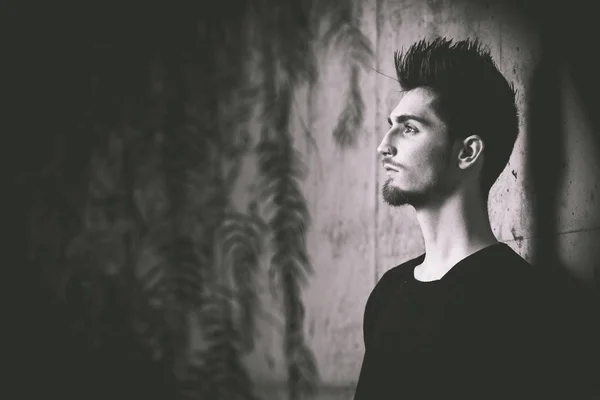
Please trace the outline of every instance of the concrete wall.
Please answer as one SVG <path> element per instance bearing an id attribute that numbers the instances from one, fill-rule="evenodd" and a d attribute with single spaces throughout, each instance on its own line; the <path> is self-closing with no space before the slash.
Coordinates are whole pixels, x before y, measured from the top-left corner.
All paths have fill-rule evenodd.
<path id="1" fill-rule="evenodd" d="M 562 129 L 564 141 L 564 163 L 559 186 L 557 221 L 558 251 L 561 262 L 579 281 L 599 285 L 600 261 L 598 245 L 600 241 L 600 148 L 598 141 L 598 133 L 592 130 L 589 116 L 585 113 L 581 98 L 575 90 L 570 74 L 566 72 L 562 74 L 562 104 L 563 120 Z"/>
<path id="2" fill-rule="evenodd" d="M 362 2 L 361 28 L 371 41 L 375 54 L 371 67 L 381 72 L 362 71 L 361 86 L 365 104 L 365 121 L 356 147 L 344 151 L 337 147 L 331 134 L 342 109 L 348 74 L 339 54 L 332 54 L 320 60 L 320 77 L 317 86 L 297 93 L 296 123 L 299 128 L 303 120 L 313 133 L 316 147 L 300 132 L 296 137 L 295 146 L 303 155 L 309 171 L 303 185 L 312 221 L 308 235 L 308 250 L 315 271 L 303 293 L 306 310 L 306 334 L 317 361 L 322 381 L 318 399 L 352 399 L 364 352 L 362 329 L 364 307 L 369 293 L 385 271 L 423 251 L 423 241 L 412 208 L 392 209 L 382 202 L 379 190 L 384 178 L 376 148 L 386 130 L 386 118 L 399 99 L 397 83 L 382 74 L 394 77 L 393 52 L 421 38 L 442 35 L 455 38 L 478 37 L 490 46 L 499 68 L 518 90 L 518 106 L 522 116 L 519 137 L 509 164 L 491 191 L 489 206 L 491 222 L 496 236 L 527 259 L 532 260 L 534 222 L 532 217 L 531 178 L 526 171 L 528 122 L 526 118 L 529 80 L 539 53 L 538 32 L 535 26 L 519 17 L 509 8 L 493 1 L 416 1 L 367 0 Z M 597 180 L 600 175 L 600 154 L 591 141 L 591 132 L 580 112 L 575 95 L 565 75 L 563 104 L 567 118 L 564 129 L 567 134 L 565 174 L 562 179 L 558 235 L 562 261 L 576 275 L 590 281 L 596 260 L 593 246 L 600 237 L 600 215 L 594 212 L 599 201 Z M 261 289 L 264 313 L 258 347 L 248 361 L 259 390 L 265 399 L 285 398 L 285 370 L 282 351 L 282 328 L 280 303 L 270 295 L 266 285 Z M 255 174 L 250 160 L 241 180 L 240 194 L 245 190 L 252 190 Z"/>

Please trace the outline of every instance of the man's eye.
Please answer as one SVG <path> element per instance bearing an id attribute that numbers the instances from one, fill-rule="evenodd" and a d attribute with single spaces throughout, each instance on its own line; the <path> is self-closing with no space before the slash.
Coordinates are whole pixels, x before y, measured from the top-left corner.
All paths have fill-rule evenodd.
<path id="1" fill-rule="evenodd" d="M 405 125 L 405 127 L 404 132 L 407 133 L 415 133 L 418 131 L 415 128 L 409 125 Z"/>

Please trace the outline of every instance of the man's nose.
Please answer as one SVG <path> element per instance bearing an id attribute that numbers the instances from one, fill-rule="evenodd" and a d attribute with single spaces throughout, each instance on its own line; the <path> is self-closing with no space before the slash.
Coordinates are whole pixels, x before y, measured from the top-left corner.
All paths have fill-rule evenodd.
<path id="1" fill-rule="evenodd" d="M 393 146 L 384 138 L 384 139 L 377 148 L 377 152 L 383 156 L 395 156 L 397 152 L 395 147 Z"/>

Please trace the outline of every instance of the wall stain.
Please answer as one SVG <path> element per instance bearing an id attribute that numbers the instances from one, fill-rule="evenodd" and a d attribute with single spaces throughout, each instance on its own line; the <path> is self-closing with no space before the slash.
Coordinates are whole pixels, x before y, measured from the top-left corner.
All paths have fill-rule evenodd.
<path id="1" fill-rule="evenodd" d="M 350 235 L 348 231 L 344 226 L 343 221 L 338 221 L 335 223 L 325 227 L 324 231 L 332 247 L 333 257 L 335 258 L 339 258 L 342 252 L 343 248 L 347 245 L 348 241 Z"/>
<path id="2" fill-rule="evenodd" d="M 275 365 L 275 361 L 274 361 L 273 357 L 267 354 L 266 356 L 265 354 L 265 360 L 266 358 L 267 365 L 270 370 L 274 370 Z"/>
<path id="3" fill-rule="evenodd" d="M 443 0 L 427 0 L 427 4 L 433 13 L 441 13 L 445 11 L 443 8 Z"/>
<path id="4" fill-rule="evenodd" d="M 518 235 L 515 228 L 513 226 L 511 229 L 511 233 L 513 237 L 514 240 L 518 242 L 522 241 L 525 238 L 521 235 Z"/>

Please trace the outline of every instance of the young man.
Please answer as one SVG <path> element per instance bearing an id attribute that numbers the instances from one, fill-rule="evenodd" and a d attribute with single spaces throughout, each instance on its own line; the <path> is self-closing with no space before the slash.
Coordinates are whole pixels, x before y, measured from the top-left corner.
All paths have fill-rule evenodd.
<path id="1" fill-rule="evenodd" d="M 395 53 L 395 64 L 403 95 L 388 119 L 389 129 L 378 148 L 388 178 L 382 189 L 383 201 L 392 206 L 410 205 L 415 209 L 424 239 L 425 253 L 386 272 L 371 293 L 364 314 L 365 353 L 354 400 L 434 398 L 437 394 L 449 398 L 543 398 L 553 386 L 553 378 L 565 376 L 556 372 L 563 359 L 560 340 L 552 333 L 552 312 L 547 301 L 549 292 L 542 283 L 540 272 L 495 237 L 490 226 L 487 210 L 488 191 L 508 162 L 518 134 L 518 116 L 513 89 L 496 67 L 488 51 L 476 41 L 439 39 L 414 43 L 405 53 Z"/>

